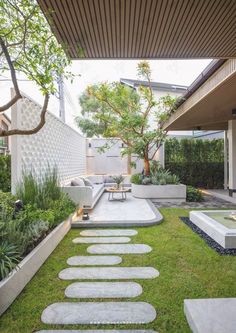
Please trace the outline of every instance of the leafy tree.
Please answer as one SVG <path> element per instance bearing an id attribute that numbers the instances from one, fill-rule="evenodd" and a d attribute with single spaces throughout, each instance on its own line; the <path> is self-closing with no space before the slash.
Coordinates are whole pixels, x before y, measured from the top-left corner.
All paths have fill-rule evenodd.
<path id="1" fill-rule="evenodd" d="M 80 103 L 82 108 L 82 114 L 85 118 L 77 117 L 77 123 L 83 133 L 90 137 L 94 136 L 102 136 L 112 140 L 112 138 L 118 138 L 126 145 L 122 152 L 123 155 L 135 155 L 144 160 L 144 167 L 145 175 L 149 175 L 150 171 L 150 162 L 155 156 L 166 137 L 167 133 L 162 129 L 160 125 L 166 118 L 173 108 L 176 99 L 168 95 L 164 96 L 157 102 L 154 98 L 151 86 L 151 71 L 148 61 L 143 61 L 138 64 L 138 76 L 143 80 L 147 81 L 147 86 L 140 85 L 137 92 L 129 87 L 117 82 L 109 83 L 102 83 L 97 85 L 89 86 L 80 99 Z M 155 119 L 156 123 L 155 129 L 151 124 L 151 119 Z M 103 149 L 107 149 L 110 145 L 106 145 Z"/>
<path id="2" fill-rule="evenodd" d="M 4 105 L 0 106 L 0 112 L 4 112 L 14 105 L 18 100 L 22 98 L 17 79 L 17 74 L 22 73 L 30 80 L 34 81 L 38 86 L 44 96 L 44 101 L 39 124 L 34 128 L 29 130 L 13 129 L 7 131 L 0 128 L 0 135 L 1 137 L 19 134 L 29 135 L 37 132 L 44 126 L 46 113 L 50 95 L 56 93 L 55 79 L 63 74 L 67 78 L 72 75 L 64 69 L 69 65 L 70 61 L 65 54 L 64 49 L 57 42 L 47 22 L 38 5 L 36 0 L 0 0 L 0 72 L 10 71 L 11 78 L 15 91 L 15 95 Z"/>

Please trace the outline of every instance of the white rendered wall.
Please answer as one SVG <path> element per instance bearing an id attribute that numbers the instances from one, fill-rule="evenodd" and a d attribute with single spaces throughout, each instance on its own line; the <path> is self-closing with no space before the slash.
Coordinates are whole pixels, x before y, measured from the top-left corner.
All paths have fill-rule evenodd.
<path id="1" fill-rule="evenodd" d="M 106 139 L 101 138 L 96 138 L 92 139 L 87 139 L 87 174 L 106 174 L 110 175 L 127 174 L 128 172 L 128 162 L 127 157 L 121 157 L 122 146 L 122 142 L 119 140 L 114 140 L 114 145 L 103 153 L 100 153 L 98 150 L 99 147 L 101 147 L 108 142 L 109 143 Z"/>
<path id="2" fill-rule="evenodd" d="M 44 174 L 49 165 L 51 167 L 57 167 L 61 183 L 65 183 L 74 177 L 86 173 L 86 139 L 51 113 L 47 111 L 46 119 L 46 123 L 42 129 L 36 134 L 28 136 L 12 136 L 12 190 L 13 193 L 17 182 L 21 180 L 23 170 L 27 172 L 32 170 L 39 177 Z M 11 116 L 12 122 L 12 128 L 29 129 L 35 127 L 38 123 L 40 118 L 41 106 L 35 102 L 30 98 L 23 94 L 23 98 L 16 103 L 13 107 Z"/>

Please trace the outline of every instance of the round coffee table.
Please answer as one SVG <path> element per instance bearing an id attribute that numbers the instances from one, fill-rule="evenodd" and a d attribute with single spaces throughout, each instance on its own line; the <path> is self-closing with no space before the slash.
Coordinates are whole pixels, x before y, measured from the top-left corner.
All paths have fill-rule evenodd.
<path id="1" fill-rule="evenodd" d="M 122 188 L 118 189 L 113 187 L 109 188 L 108 188 L 105 190 L 109 193 L 108 198 L 109 201 L 125 201 L 127 198 L 126 193 L 130 191 L 129 190 L 128 188 Z M 116 194 L 119 193 L 121 194 L 121 197 L 119 198 L 114 198 L 114 194 Z"/>

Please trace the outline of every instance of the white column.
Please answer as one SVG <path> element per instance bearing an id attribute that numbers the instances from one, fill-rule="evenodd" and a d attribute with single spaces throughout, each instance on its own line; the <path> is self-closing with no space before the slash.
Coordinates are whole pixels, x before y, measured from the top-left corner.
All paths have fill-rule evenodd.
<path id="1" fill-rule="evenodd" d="M 229 163 L 229 192 L 230 196 L 232 196 L 236 197 L 236 120 L 231 120 L 229 121 L 228 122 L 228 143 Z"/>
<path id="2" fill-rule="evenodd" d="M 227 190 L 228 186 L 228 140 L 227 131 L 224 131 L 224 189 Z"/>

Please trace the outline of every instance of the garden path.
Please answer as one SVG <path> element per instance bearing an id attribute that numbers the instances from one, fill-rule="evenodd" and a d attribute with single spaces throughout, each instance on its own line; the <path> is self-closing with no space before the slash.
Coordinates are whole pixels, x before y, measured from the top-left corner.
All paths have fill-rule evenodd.
<path id="1" fill-rule="evenodd" d="M 43 323 L 54 325 L 91 325 L 114 324 L 114 330 L 41 330 L 38 333 L 116 333 L 156 333 L 151 330 L 144 330 L 140 329 L 128 330 L 117 330 L 115 325 L 126 324 L 139 324 L 141 329 L 143 324 L 152 322 L 156 317 L 156 310 L 152 305 L 146 302 L 130 301 L 116 301 L 117 299 L 134 298 L 142 294 L 142 286 L 136 282 L 128 281 L 134 279 L 151 279 L 159 276 L 159 272 L 154 267 L 126 267 L 114 266 L 122 262 L 122 258 L 118 256 L 112 256 L 113 253 L 120 254 L 127 253 L 131 254 L 135 253 L 141 255 L 152 250 L 148 245 L 142 244 L 117 244 L 111 240 L 121 236 L 132 236 L 137 234 L 137 230 L 121 229 L 100 229 L 96 230 L 85 230 L 81 232 L 79 239 L 84 239 L 89 243 L 88 239 L 91 237 L 91 242 L 96 236 L 97 245 L 92 245 L 98 248 L 106 246 L 105 252 L 99 251 L 95 253 L 104 253 L 107 255 L 93 255 L 72 257 L 68 259 L 67 263 L 72 266 L 77 266 L 64 269 L 59 274 L 59 279 L 68 280 L 81 279 L 86 281 L 72 283 L 65 289 L 65 297 L 76 299 L 90 299 L 90 301 L 84 302 L 60 302 L 49 305 L 43 312 L 41 318 Z M 102 244 L 107 236 L 107 245 L 99 244 L 99 238 Z M 106 299 L 107 297 L 111 301 L 96 301 L 96 299 Z M 115 281 L 91 281 L 88 280 L 117 280 Z M 100 264 L 101 265 L 97 265 L 96 258 Z M 90 253 L 89 247 L 86 252 Z"/>

